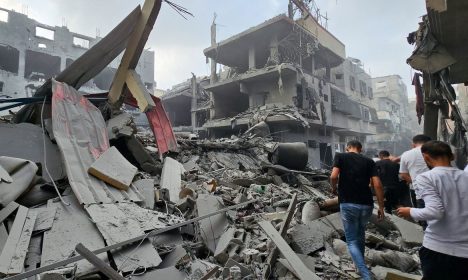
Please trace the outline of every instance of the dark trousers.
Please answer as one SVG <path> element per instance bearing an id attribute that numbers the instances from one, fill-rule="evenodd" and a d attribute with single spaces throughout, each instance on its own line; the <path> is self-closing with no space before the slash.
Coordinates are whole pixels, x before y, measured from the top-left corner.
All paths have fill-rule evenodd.
<path id="1" fill-rule="evenodd" d="M 393 209 L 395 209 L 399 206 L 401 205 L 402 195 L 402 190 L 397 186 L 384 186 L 384 194 L 385 200 L 384 204 L 385 210 L 387 213 L 391 214 Z"/>
<path id="2" fill-rule="evenodd" d="M 431 250 L 424 247 L 420 247 L 419 253 L 423 275 L 423 280 L 449 280 L 468 279 L 468 258 L 464 258 L 452 256 L 437 252 Z"/>

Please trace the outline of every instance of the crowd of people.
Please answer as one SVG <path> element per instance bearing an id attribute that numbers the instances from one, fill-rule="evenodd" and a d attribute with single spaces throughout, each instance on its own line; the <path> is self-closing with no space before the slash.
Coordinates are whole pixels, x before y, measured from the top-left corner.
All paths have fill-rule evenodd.
<path id="1" fill-rule="evenodd" d="M 365 262 L 364 254 L 365 248 L 365 228 L 371 217 L 374 206 L 373 196 L 375 195 L 378 207 L 378 219 L 384 219 L 385 213 L 394 214 L 419 223 L 425 231 L 423 244 L 419 252 L 423 279 L 468 279 L 468 165 L 464 171 L 453 166 L 454 156 L 450 146 L 444 142 L 431 140 L 427 135 L 416 135 L 413 139 L 413 147 L 399 157 L 393 156 L 387 151 L 380 151 L 377 159 L 370 159 L 361 154 L 362 144 L 358 141 L 354 140 L 347 143 L 347 153 L 336 153 L 330 179 L 333 193 L 338 195 L 342 220 L 349 252 L 362 279 L 372 279 L 371 274 Z"/>

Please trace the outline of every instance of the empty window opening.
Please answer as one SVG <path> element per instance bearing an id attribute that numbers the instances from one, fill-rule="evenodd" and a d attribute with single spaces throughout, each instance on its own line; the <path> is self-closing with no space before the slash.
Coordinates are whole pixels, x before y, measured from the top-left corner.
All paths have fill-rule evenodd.
<path id="1" fill-rule="evenodd" d="M 168 115 L 172 125 L 176 127 L 181 126 L 191 126 L 191 97 L 183 96 L 179 96 L 163 101 L 163 105 Z"/>
<path id="2" fill-rule="evenodd" d="M 350 87 L 353 92 L 356 88 L 355 77 L 351 76 L 350 77 Z"/>
<path id="3" fill-rule="evenodd" d="M 3 92 L 4 82 L 1 82 L 0 80 L 0 92 Z"/>
<path id="4" fill-rule="evenodd" d="M 9 14 L 7 11 L 1 10 L 0 11 L 0 22 L 8 22 Z"/>
<path id="5" fill-rule="evenodd" d="M 215 119 L 220 118 L 224 118 L 233 117 L 243 112 L 248 110 L 249 106 L 249 95 L 241 93 L 239 90 L 235 91 L 236 90 L 228 90 L 226 91 L 220 92 L 213 95 L 214 102 L 215 108 Z"/>
<path id="6" fill-rule="evenodd" d="M 48 29 L 37 26 L 36 27 L 36 36 L 39 37 L 44 38 L 50 40 L 54 40 L 55 31 L 53 30 Z"/>
<path id="7" fill-rule="evenodd" d="M 90 44 L 90 41 L 87 39 L 77 37 L 73 37 L 73 45 L 79 47 L 88 49 Z"/>
<path id="8" fill-rule="evenodd" d="M 99 73 L 94 79 L 95 84 L 99 89 L 106 90 L 110 89 L 110 87 L 116 72 L 116 68 L 107 67 Z"/>
<path id="9" fill-rule="evenodd" d="M 38 45 L 39 48 L 46 49 L 47 48 L 46 44 L 40 43 Z"/>
<path id="10" fill-rule="evenodd" d="M 25 70 L 24 77 L 31 80 L 38 80 L 47 79 L 57 75 L 60 71 L 61 60 L 59 56 L 54 56 L 47 54 L 30 50 L 26 50 L 25 61 Z"/>
<path id="11" fill-rule="evenodd" d="M 324 94 L 323 97 L 324 97 L 324 101 L 327 102 L 329 101 L 329 98 L 327 94 Z"/>
<path id="12" fill-rule="evenodd" d="M 6 45 L 0 45 L 0 70 L 2 70 L 13 73 L 18 74 L 19 64 L 19 50 L 10 46 Z"/>

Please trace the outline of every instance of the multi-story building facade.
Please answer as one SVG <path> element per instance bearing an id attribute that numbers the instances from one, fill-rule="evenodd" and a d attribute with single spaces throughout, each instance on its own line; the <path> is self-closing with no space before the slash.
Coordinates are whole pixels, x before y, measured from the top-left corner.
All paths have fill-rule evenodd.
<path id="1" fill-rule="evenodd" d="M 366 136 L 376 134 L 377 114 L 370 109 L 369 102 L 350 98 L 344 84 L 340 85 L 335 74 L 342 65 L 346 58 L 344 45 L 311 17 L 296 19 L 281 15 L 219 42 L 212 42 L 212 46 L 205 49 L 204 53 L 212 62 L 212 77 L 194 78 L 176 86 L 162 98 L 173 124 L 182 128 L 205 133 L 209 137 L 224 137 L 244 132 L 261 121 L 265 121 L 268 125 L 271 137 L 280 142 L 305 142 L 309 150 L 309 165 L 315 167 L 330 167 L 336 151 L 344 151 L 344 144 L 351 139 L 358 139 L 365 142 Z"/>
<path id="2" fill-rule="evenodd" d="M 31 97 L 36 89 L 43 84 L 45 80 L 55 76 L 62 71 L 101 39 L 95 38 L 72 32 L 65 26 L 50 26 L 36 21 L 21 13 L 0 8 L 0 12 L 4 16 L 0 16 L 0 96 L 6 98 Z M 82 89 L 88 92 L 100 92 L 108 90 L 118 67 L 121 57 L 121 55 L 92 80 L 85 84 Z M 144 50 L 136 69 L 149 91 L 153 93 L 154 83 L 154 51 Z"/>
<path id="3" fill-rule="evenodd" d="M 379 124 L 377 130 L 377 135 L 371 138 L 368 143 L 370 147 L 376 150 L 386 150 L 395 155 L 399 155 L 410 148 L 411 140 L 413 133 L 410 126 L 409 105 L 407 89 L 403 81 L 399 75 L 389 75 L 391 76 L 377 77 L 372 79 L 372 83 L 374 98 L 373 98 L 379 119 Z"/>

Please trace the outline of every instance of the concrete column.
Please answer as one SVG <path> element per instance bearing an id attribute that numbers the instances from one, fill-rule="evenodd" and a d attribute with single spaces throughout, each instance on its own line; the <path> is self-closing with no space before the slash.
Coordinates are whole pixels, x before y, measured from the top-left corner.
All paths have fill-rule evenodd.
<path id="1" fill-rule="evenodd" d="M 255 49 L 252 45 L 249 49 L 248 54 L 248 63 L 249 69 L 256 69 L 256 64 L 255 53 Z"/>
<path id="2" fill-rule="evenodd" d="M 23 78 L 25 73 L 25 50 L 23 49 L 19 49 L 19 61 L 18 76 L 22 78 Z"/>
<path id="3" fill-rule="evenodd" d="M 210 84 L 212 84 L 216 83 L 218 79 L 216 71 L 217 67 L 217 63 L 216 60 L 212 59 L 210 59 L 211 67 Z M 216 25 L 215 21 L 216 17 L 216 15 L 215 13 L 211 27 L 211 45 L 212 47 L 216 46 Z"/>
<path id="4" fill-rule="evenodd" d="M 271 41 L 270 46 L 270 61 L 274 62 L 275 64 L 279 64 L 279 53 L 278 40 L 277 35 L 274 35 Z"/>
<path id="5" fill-rule="evenodd" d="M 191 107 L 191 121 L 192 131 L 194 131 L 196 126 L 196 112 L 195 112 L 197 105 L 198 90 L 198 86 L 196 78 L 196 77 L 192 72 L 191 85 L 192 92 Z"/>
<path id="6" fill-rule="evenodd" d="M 60 70 L 63 71 L 66 67 L 66 56 L 61 56 L 61 63 Z"/>

